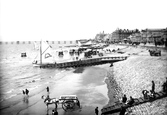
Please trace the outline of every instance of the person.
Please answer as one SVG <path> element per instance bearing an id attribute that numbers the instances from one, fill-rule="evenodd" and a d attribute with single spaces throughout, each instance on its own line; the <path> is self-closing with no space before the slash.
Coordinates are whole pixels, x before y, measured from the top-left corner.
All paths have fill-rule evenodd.
<path id="1" fill-rule="evenodd" d="M 80 102 L 78 98 L 76 96 L 76 103 L 80 109 Z"/>
<path id="2" fill-rule="evenodd" d="M 98 108 L 99 107 L 96 107 L 95 110 L 95 114 L 98 115 L 98 111 L 99 113 Z"/>
<path id="3" fill-rule="evenodd" d="M 49 87 L 47 86 L 46 90 L 47 88 L 47 92 L 49 92 Z"/>
<path id="4" fill-rule="evenodd" d="M 153 80 L 152 83 L 152 92 L 155 93 L 155 84 Z"/>
<path id="5" fill-rule="evenodd" d="M 148 95 L 149 91 L 145 90 L 142 91 L 142 92 L 144 99 L 148 99 L 150 97 Z"/>
<path id="6" fill-rule="evenodd" d="M 23 90 L 22 89 L 23 95 L 25 95 L 25 91 Z"/>
<path id="7" fill-rule="evenodd" d="M 126 109 L 122 106 L 121 105 L 121 110 L 119 115 L 125 115 Z"/>
<path id="8" fill-rule="evenodd" d="M 128 104 L 131 105 L 134 103 L 134 98 L 133 100 L 132 96 L 130 96 L 130 100 L 129 100 Z"/>
<path id="9" fill-rule="evenodd" d="M 27 89 L 25 89 L 26 96 L 27 95 L 29 94 L 29 90 Z"/>
<path id="10" fill-rule="evenodd" d="M 54 110 L 52 110 L 52 115 L 58 115 L 58 113 L 56 109 Z"/>
<path id="11" fill-rule="evenodd" d="M 166 81 L 164 82 L 162 86 L 163 88 L 163 92 L 167 93 L 167 78 L 166 76 Z"/>
<path id="12" fill-rule="evenodd" d="M 77 100 L 77 104 L 80 109 L 80 104 L 79 100 Z"/>
<path id="13" fill-rule="evenodd" d="M 44 101 L 45 103 L 47 100 L 50 101 L 50 98 L 48 94 L 46 98 Z"/>
<path id="14" fill-rule="evenodd" d="M 124 93 L 124 96 L 122 98 L 122 102 L 125 103 L 126 103 L 127 99 L 126 95 Z"/>

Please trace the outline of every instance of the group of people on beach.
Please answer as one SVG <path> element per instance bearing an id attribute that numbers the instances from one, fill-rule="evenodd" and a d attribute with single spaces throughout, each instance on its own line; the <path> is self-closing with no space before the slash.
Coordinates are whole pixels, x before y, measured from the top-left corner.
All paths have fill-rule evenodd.
<path id="1" fill-rule="evenodd" d="M 145 90 L 142 91 L 144 98 L 144 99 L 155 98 L 155 84 L 153 80 L 152 83 L 152 90 L 150 90 L 150 93 L 152 94 L 148 95 L 149 91 Z M 167 78 L 166 76 L 166 80 L 163 84 L 162 87 L 162 91 L 167 94 Z"/>
<path id="2" fill-rule="evenodd" d="M 24 95 L 28 95 L 29 94 L 29 90 L 27 89 L 23 90 L 22 91 Z"/>
<path id="3" fill-rule="evenodd" d="M 23 95 L 25 95 L 27 96 L 24 96 L 23 101 L 23 102 L 28 104 L 29 102 L 28 98 L 29 94 L 28 96 L 29 92 L 29 90 L 27 89 L 23 90 L 22 89 Z"/>
<path id="4" fill-rule="evenodd" d="M 133 97 L 131 96 L 130 95 L 130 99 L 127 103 L 127 98 L 125 94 L 124 95 L 122 98 L 122 103 L 130 105 L 133 105 L 134 103 L 135 102 Z M 152 89 L 150 90 L 151 94 L 151 95 L 155 95 L 155 84 L 153 80 L 152 82 Z M 119 115 L 125 115 L 126 110 L 122 105 L 121 110 Z M 146 95 L 144 95 L 148 93 L 148 91 L 147 90 L 143 90 L 142 92 L 144 96 L 145 99 Z"/>
<path id="5" fill-rule="evenodd" d="M 145 90 L 142 91 L 144 98 L 144 99 L 155 98 L 155 83 L 156 82 L 152 81 L 152 89 L 150 91 L 150 95 L 148 95 L 149 91 Z M 122 103 L 130 105 L 133 105 L 134 103 L 135 102 L 133 97 L 131 96 L 130 95 L 130 99 L 127 103 L 127 98 L 125 94 L 124 95 L 122 98 Z M 162 86 L 163 92 L 167 94 L 167 78 L 166 76 L 166 81 L 164 82 Z M 120 115 L 125 115 L 126 110 L 122 105 Z"/>
<path id="6" fill-rule="evenodd" d="M 150 90 L 151 96 L 154 96 L 155 94 L 155 84 L 153 80 L 152 82 L 152 89 Z M 131 95 L 130 98 L 130 99 L 127 104 L 132 105 L 134 103 L 134 99 Z M 122 98 L 122 102 L 125 103 L 127 102 L 127 98 L 125 94 L 124 95 Z M 150 93 L 146 90 L 143 90 L 142 92 L 144 96 L 145 99 L 146 95 L 144 94 Z"/>
<path id="7" fill-rule="evenodd" d="M 125 94 L 124 95 L 122 98 L 122 102 L 124 103 L 128 102 L 127 103 L 127 104 L 132 105 L 134 103 L 134 99 L 131 95 L 130 98 L 131 99 L 127 102 L 127 98 Z"/>

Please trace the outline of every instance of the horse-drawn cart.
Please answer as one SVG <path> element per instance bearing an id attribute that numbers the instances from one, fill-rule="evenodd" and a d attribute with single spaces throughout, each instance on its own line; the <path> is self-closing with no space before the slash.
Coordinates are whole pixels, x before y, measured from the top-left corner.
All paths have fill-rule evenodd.
<path id="1" fill-rule="evenodd" d="M 80 104 L 79 100 L 76 95 L 61 95 L 59 99 L 54 98 L 50 98 L 49 96 L 49 94 L 46 98 L 43 94 L 42 99 L 44 99 L 44 102 L 46 105 L 48 109 L 48 105 L 51 104 L 55 104 L 55 108 L 57 109 L 58 104 L 62 104 L 62 107 L 64 111 L 72 111 L 77 110 L 82 108 L 80 108 Z"/>
<path id="2" fill-rule="evenodd" d="M 59 104 L 62 104 L 62 108 L 66 111 L 71 111 L 75 110 L 80 109 L 80 103 L 76 95 L 61 95 L 59 99 Z"/>
<path id="3" fill-rule="evenodd" d="M 161 56 L 161 50 L 155 49 L 151 49 L 153 50 L 149 50 L 150 56 Z"/>

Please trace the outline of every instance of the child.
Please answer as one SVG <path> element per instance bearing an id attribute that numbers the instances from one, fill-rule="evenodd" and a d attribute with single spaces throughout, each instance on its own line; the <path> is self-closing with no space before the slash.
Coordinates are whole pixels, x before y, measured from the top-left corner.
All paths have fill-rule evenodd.
<path id="1" fill-rule="evenodd" d="M 23 89 L 22 92 L 23 90 L 23 95 L 25 95 L 25 91 Z"/>

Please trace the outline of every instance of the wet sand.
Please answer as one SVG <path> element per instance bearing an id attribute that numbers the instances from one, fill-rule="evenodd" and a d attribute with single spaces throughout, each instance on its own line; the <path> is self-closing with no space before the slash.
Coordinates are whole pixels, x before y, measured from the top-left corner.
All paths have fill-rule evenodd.
<path id="1" fill-rule="evenodd" d="M 99 114 L 101 114 L 101 109 L 107 104 L 109 100 L 107 95 L 108 91 L 107 86 L 104 80 L 107 75 L 107 70 L 104 69 L 99 66 L 98 67 L 94 66 L 96 67 L 91 67 L 79 68 L 75 70 L 76 71 L 70 73 L 61 79 L 57 81 L 54 85 L 50 86 L 50 97 L 53 98 L 59 98 L 60 95 L 77 95 L 80 101 L 82 109 L 81 110 L 79 109 L 75 111 L 67 112 L 64 111 L 61 104 L 58 105 L 58 111 L 59 115 L 91 115 L 95 114 L 94 110 L 98 105 L 99 109 Z M 1 115 L 44 115 L 48 114 L 51 115 L 51 111 L 54 109 L 55 105 L 49 105 L 49 109 L 47 112 L 46 106 L 41 98 L 42 95 L 47 95 L 47 92 L 45 88 L 44 90 L 36 95 L 29 97 L 22 97 L 23 101 L 2 111 L 1 110 Z M 109 67 L 109 64 L 106 64 L 105 67 Z"/>

